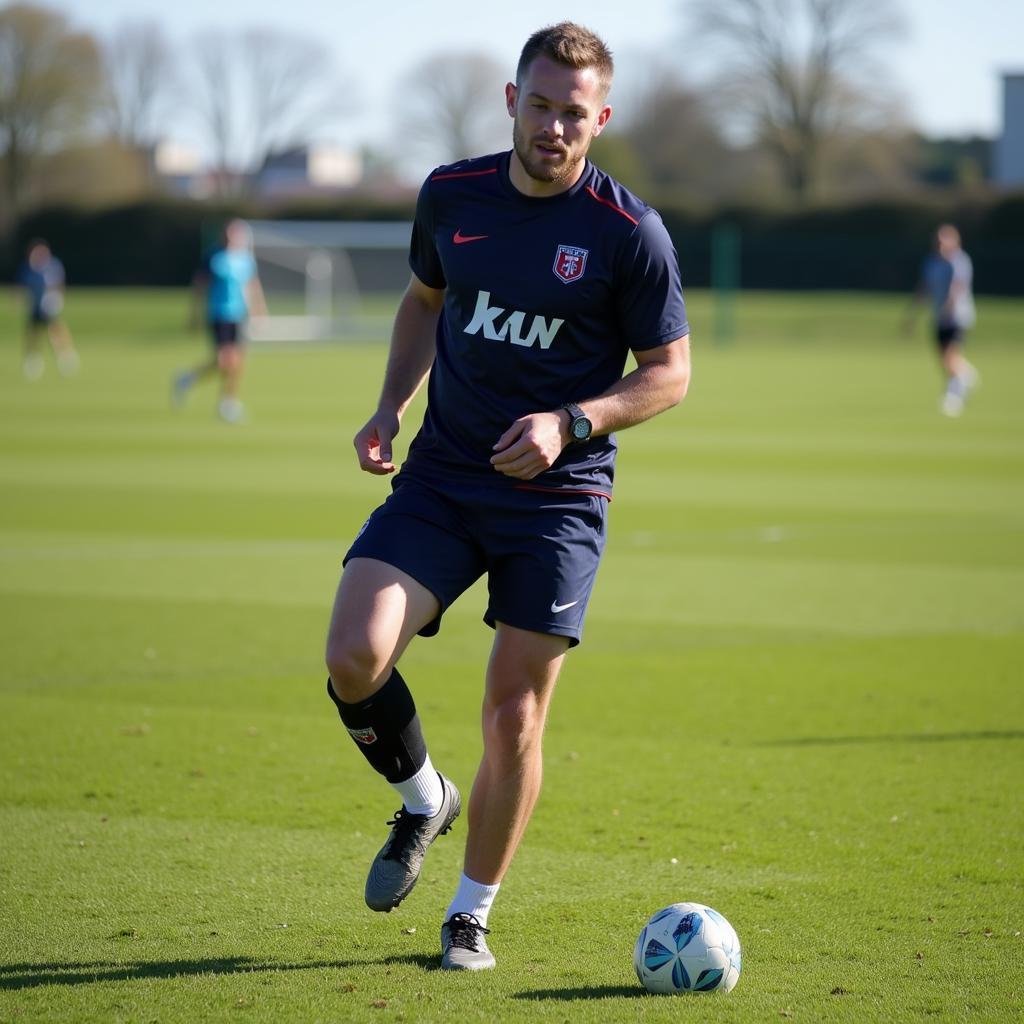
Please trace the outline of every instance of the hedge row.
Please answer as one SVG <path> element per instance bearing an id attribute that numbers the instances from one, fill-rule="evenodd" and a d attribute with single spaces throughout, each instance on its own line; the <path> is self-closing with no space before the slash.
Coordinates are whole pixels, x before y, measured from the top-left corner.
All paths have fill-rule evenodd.
<path id="1" fill-rule="evenodd" d="M 723 225 L 731 225 L 739 240 L 739 284 L 747 288 L 905 290 L 913 286 L 933 228 L 944 219 L 958 224 L 975 265 L 976 288 L 980 293 L 1024 296 L 1024 193 L 998 198 L 943 205 L 893 202 L 799 212 L 773 212 L 745 207 L 698 214 L 663 203 L 658 206 L 679 252 L 686 284 L 703 287 L 711 283 L 713 248 Z M 155 201 L 102 210 L 53 207 L 26 216 L 0 251 L 0 280 L 12 281 L 28 238 L 45 236 L 65 264 L 70 282 L 77 285 L 183 285 L 189 281 L 214 226 L 231 215 L 280 217 L 286 219 L 380 220 L 412 218 L 412 204 L 353 203 L 296 207 L 290 210 L 227 209 L 189 202 Z"/>

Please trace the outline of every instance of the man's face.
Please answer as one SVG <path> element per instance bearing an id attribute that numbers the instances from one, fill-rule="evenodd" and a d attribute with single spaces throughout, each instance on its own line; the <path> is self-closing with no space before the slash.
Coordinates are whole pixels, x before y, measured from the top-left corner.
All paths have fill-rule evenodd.
<path id="1" fill-rule="evenodd" d="M 249 247 L 251 236 L 251 232 L 249 226 L 245 221 L 235 220 L 228 223 L 225 229 L 225 239 L 227 247 L 233 249 L 244 249 Z"/>
<path id="2" fill-rule="evenodd" d="M 956 252 L 959 247 L 960 242 L 958 234 L 947 229 L 940 229 L 937 233 L 937 247 L 938 251 L 942 256 L 947 257 Z"/>
<path id="3" fill-rule="evenodd" d="M 591 142 L 603 129 L 611 114 L 611 108 L 605 104 L 598 76 L 594 69 L 574 70 L 540 55 L 530 65 L 519 85 L 506 85 L 506 97 L 509 114 L 514 118 L 513 139 L 514 151 L 527 175 L 546 192 L 556 192 L 573 184 L 578 177 Z"/>

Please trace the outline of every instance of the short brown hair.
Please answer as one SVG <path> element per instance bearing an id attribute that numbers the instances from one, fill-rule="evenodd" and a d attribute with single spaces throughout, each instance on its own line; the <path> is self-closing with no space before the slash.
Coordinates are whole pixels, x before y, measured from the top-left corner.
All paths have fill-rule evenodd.
<path id="1" fill-rule="evenodd" d="M 614 72 L 614 64 L 611 51 L 599 36 L 585 27 L 569 21 L 565 21 L 539 30 L 529 38 L 524 46 L 517 66 L 516 77 L 517 84 L 521 83 L 530 65 L 537 56 L 544 55 L 554 62 L 576 70 L 593 69 L 597 72 L 603 93 L 608 94 Z"/>

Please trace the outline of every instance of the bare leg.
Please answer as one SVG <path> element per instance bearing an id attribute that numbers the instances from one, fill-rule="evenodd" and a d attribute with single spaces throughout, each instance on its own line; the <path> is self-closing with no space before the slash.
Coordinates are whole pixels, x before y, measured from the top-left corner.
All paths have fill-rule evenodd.
<path id="1" fill-rule="evenodd" d="M 180 408 L 184 406 L 191 388 L 196 384 L 220 370 L 220 354 L 216 351 L 213 355 L 190 369 L 177 373 L 172 381 L 172 402 L 175 406 Z"/>
<path id="2" fill-rule="evenodd" d="M 973 387 L 977 385 L 978 377 L 977 372 L 964 356 L 961 345 L 953 342 L 942 350 L 942 363 L 946 376 L 946 388 L 941 407 L 944 414 L 948 416 L 959 416 L 963 410 L 965 401 Z"/>
<path id="3" fill-rule="evenodd" d="M 399 658 L 414 635 L 438 614 L 439 604 L 433 594 L 406 573 L 386 563 L 366 558 L 353 558 L 347 564 L 338 588 L 328 632 L 325 659 L 335 693 L 343 702 L 352 703 L 368 699 L 386 682 Z"/>
<path id="4" fill-rule="evenodd" d="M 569 639 L 526 631 L 498 623 L 488 671 L 482 717 L 484 752 L 472 790 L 469 806 L 469 829 L 465 857 L 465 874 L 481 884 L 499 883 L 507 870 L 524 833 L 540 791 L 542 776 L 542 738 L 549 704 L 568 645 Z"/>
<path id="5" fill-rule="evenodd" d="M 373 769 L 385 778 L 402 798 L 402 807 L 390 822 L 394 829 L 370 866 L 365 889 L 365 901 L 372 910 L 386 912 L 399 905 L 416 885 L 427 849 L 437 837 L 449 831 L 460 810 L 459 791 L 432 766 L 411 693 L 394 665 L 415 633 L 438 613 L 438 601 L 428 590 L 400 570 L 372 558 L 350 559 L 338 590 L 328 636 L 326 660 L 330 675 L 330 685 L 342 722 Z"/>
<path id="6" fill-rule="evenodd" d="M 222 377 L 222 397 L 231 400 L 238 400 L 242 375 L 244 368 L 244 350 L 242 346 L 237 344 L 222 345 L 218 351 L 218 364 Z"/>
<path id="7" fill-rule="evenodd" d="M 948 379 L 957 378 L 967 381 L 976 373 L 975 369 L 963 354 L 963 350 L 961 344 L 951 344 L 942 352 L 942 363 Z"/>
<path id="8" fill-rule="evenodd" d="M 49 339 L 56 358 L 59 371 L 65 376 L 70 376 L 76 373 L 80 364 L 79 356 L 74 347 L 70 331 L 62 320 L 54 320 L 49 323 L 48 331 Z"/>
<path id="9" fill-rule="evenodd" d="M 218 371 L 219 367 L 218 360 L 214 357 L 195 366 L 191 369 L 179 375 L 178 380 L 183 382 L 187 377 L 188 386 L 198 382 L 208 376 Z"/>
<path id="10" fill-rule="evenodd" d="M 25 329 L 24 346 L 24 375 L 30 380 L 36 380 L 41 377 L 45 369 L 45 365 L 39 339 L 39 325 L 34 321 L 30 320 Z"/>
<path id="11" fill-rule="evenodd" d="M 54 352 L 57 357 L 73 352 L 74 346 L 70 330 L 62 320 L 54 320 L 49 323 L 48 328 L 49 339 Z"/>

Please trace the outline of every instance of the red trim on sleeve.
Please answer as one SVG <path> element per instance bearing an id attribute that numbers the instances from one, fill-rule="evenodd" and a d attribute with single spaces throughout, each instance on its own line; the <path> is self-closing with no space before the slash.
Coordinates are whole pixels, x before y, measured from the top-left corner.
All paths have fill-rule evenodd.
<path id="1" fill-rule="evenodd" d="M 491 169 L 448 173 L 432 176 L 430 180 L 434 181 L 463 178 L 493 174 L 497 173 L 497 167 Z"/>
<path id="2" fill-rule="evenodd" d="M 587 185 L 585 190 L 590 196 L 600 203 L 609 207 L 623 216 L 633 224 L 638 225 L 639 221 L 620 207 L 610 201 L 599 196 L 592 186 Z"/>

